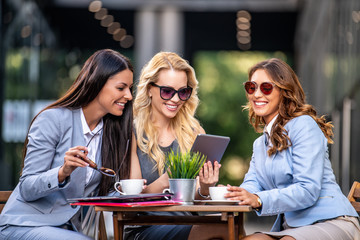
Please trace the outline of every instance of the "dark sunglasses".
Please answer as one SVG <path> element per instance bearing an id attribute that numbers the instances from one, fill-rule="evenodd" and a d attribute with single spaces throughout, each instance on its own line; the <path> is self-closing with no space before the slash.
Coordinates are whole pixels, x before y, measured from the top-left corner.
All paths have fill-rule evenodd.
<path id="1" fill-rule="evenodd" d="M 98 166 L 93 160 L 89 159 L 82 159 L 89 164 L 89 168 L 90 167 L 104 175 L 112 177 L 116 177 L 116 175 L 115 171 L 109 168 L 102 167 L 98 168 Z M 101 127 L 92 137 L 91 137 L 89 141 L 86 145 L 87 148 L 91 142 L 94 138 L 102 129 Z"/>
<path id="2" fill-rule="evenodd" d="M 82 159 L 89 164 L 89 168 L 90 167 L 104 175 L 111 177 L 115 177 L 117 182 L 120 180 L 119 177 L 113 169 L 102 167 L 98 168 L 97 164 L 92 160 L 90 159 Z M 125 153 L 123 157 L 120 165 L 117 171 L 118 173 L 120 170 L 122 165 L 125 161 L 126 156 L 128 152 L 129 144 L 129 140 L 128 138 L 126 145 Z M 87 147 L 88 147 L 90 143 L 94 138 L 102 129 L 102 128 L 96 132 L 90 139 L 86 146 Z"/>
<path id="3" fill-rule="evenodd" d="M 185 101 L 189 99 L 192 93 L 192 88 L 190 87 L 182 88 L 178 90 L 173 89 L 175 88 L 164 86 L 160 86 L 152 82 L 150 84 L 153 86 L 158 87 L 160 90 L 160 97 L 164 100 L 168 100 L 172 99 L 175 94 L 177 93 L 180 100 Z"/>
<path id="4" fill-rule="evenodd" d="M 268 95 L 272 93 L 273 89 L 275 86 L 275 84 L 271 82 L 264 82 L 260 84 L 260 88 L 261 92 L 265 95 Z M 256 82 L 250 81 L 248 81 L 243 83 L 245 88 L 246 92 L 251 95 L 252 94 L 257 90 L 258 86 Z"/>

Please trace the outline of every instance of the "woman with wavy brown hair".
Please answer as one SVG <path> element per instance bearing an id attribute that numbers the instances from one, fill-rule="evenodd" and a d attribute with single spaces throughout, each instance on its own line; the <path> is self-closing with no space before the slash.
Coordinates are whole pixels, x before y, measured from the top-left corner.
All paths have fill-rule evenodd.
<path id="1" fill-rule="evenodd" d="M 277 219 L 270 232 L 255 233 L 243 239 L 294 239 L 301 240 L 360 239 L 360 230 L 357 213 L 344 195 L 336 182 L 329 158 L 327 144 L 332 142 L 332 124 L 326 121 L 324 116 L 318 118 L 314 107 L 306 103 L 305 95 L 298 78 L 292 69 L 286 63 L 279 59 L 274 58 L 260 62 L 252 67 L 249 72 L 249 80 L 244 85 L 248 100 L 248 104 L 245 108 L 249 110 L 249 120 L 257 132 L 265 132 L 253 143 L 253 153 L 249 169 L 240 187 L 229 186 L 228 199 L 239 200 L 241 205 L 251 205 L 256 211 L 259 216 L 277 215 Z"/>

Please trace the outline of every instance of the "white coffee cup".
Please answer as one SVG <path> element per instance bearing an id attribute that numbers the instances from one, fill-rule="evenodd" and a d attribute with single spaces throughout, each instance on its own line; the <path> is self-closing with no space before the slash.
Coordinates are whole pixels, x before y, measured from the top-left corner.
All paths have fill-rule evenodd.
<path id="1" fill-rule="evenodd" d="M 123 195 L 135 195 L 141 193 L 143 189 L 144 183 L 144 179 L 126 179 L 122 180 L 118 181 L 120 182 L 115 182 L 114 187 L 116 191 Z M 121 191 L 119 190 L 119 186 L 121 187 Z"/>
<path id="2" fill-rule="evenodd" d="M 221 187 L 209 187 L 209 191 L 211 199 L 214 200 L 218 201 L 221 200 L 221 201 L 224 200 L 228 200 L 224 197 L 224 193 L 225 194 L 229 192 L 227 189 L 229 187 L 223 186 L 219 186 Z"/>

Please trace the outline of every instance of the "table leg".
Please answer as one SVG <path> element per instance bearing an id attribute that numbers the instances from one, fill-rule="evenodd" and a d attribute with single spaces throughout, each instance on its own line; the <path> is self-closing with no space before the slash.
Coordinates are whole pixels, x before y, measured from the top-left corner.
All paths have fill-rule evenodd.
<path id="1" fill-rule="evenodd" d="M 114 234 L 114 240 L 122 240 L 123 238 L 123 229 L 120 225 L 120 223 L 118 219 L 118 214 L 117 212 L 113 212 L 113 218 Z"/>
<path id="2" fill-rule="evenodd" d="M 228 220 L 227 218 L 228 224 L 228 228 L 229 240 L 235 240 L 235 224 L 234 217 L 235 219 L 234 213 L 228 213 Z"/>
<path id="3" fill-rule="evenodd" d="M 99 222 L 98 227 L 99 227 L 98 231 L 98 235 L 100 240 L 107 240 L 107 236 L 105 222 L 103 212 L 99 212 Z"/>
<path id="4" fill-rule="evenodd" d="M 238 215 L 238 224 L 237 222 L 238 228 L 238 233 L 239 239 L 240 239 L 245 236 L 246 236 L 246 234 L 244 226 L 244 214 L 241 212 L 239 212 Z"/>

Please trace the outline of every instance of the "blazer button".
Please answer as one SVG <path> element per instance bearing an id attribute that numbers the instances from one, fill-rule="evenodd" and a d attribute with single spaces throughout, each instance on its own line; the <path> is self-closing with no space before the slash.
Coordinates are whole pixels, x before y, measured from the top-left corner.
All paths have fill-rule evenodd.
<path id="1" fill-rule="evenodd" d="M 51 188 L 51 184 L 49 182 L 48 187 L 49 188 Z"/>

